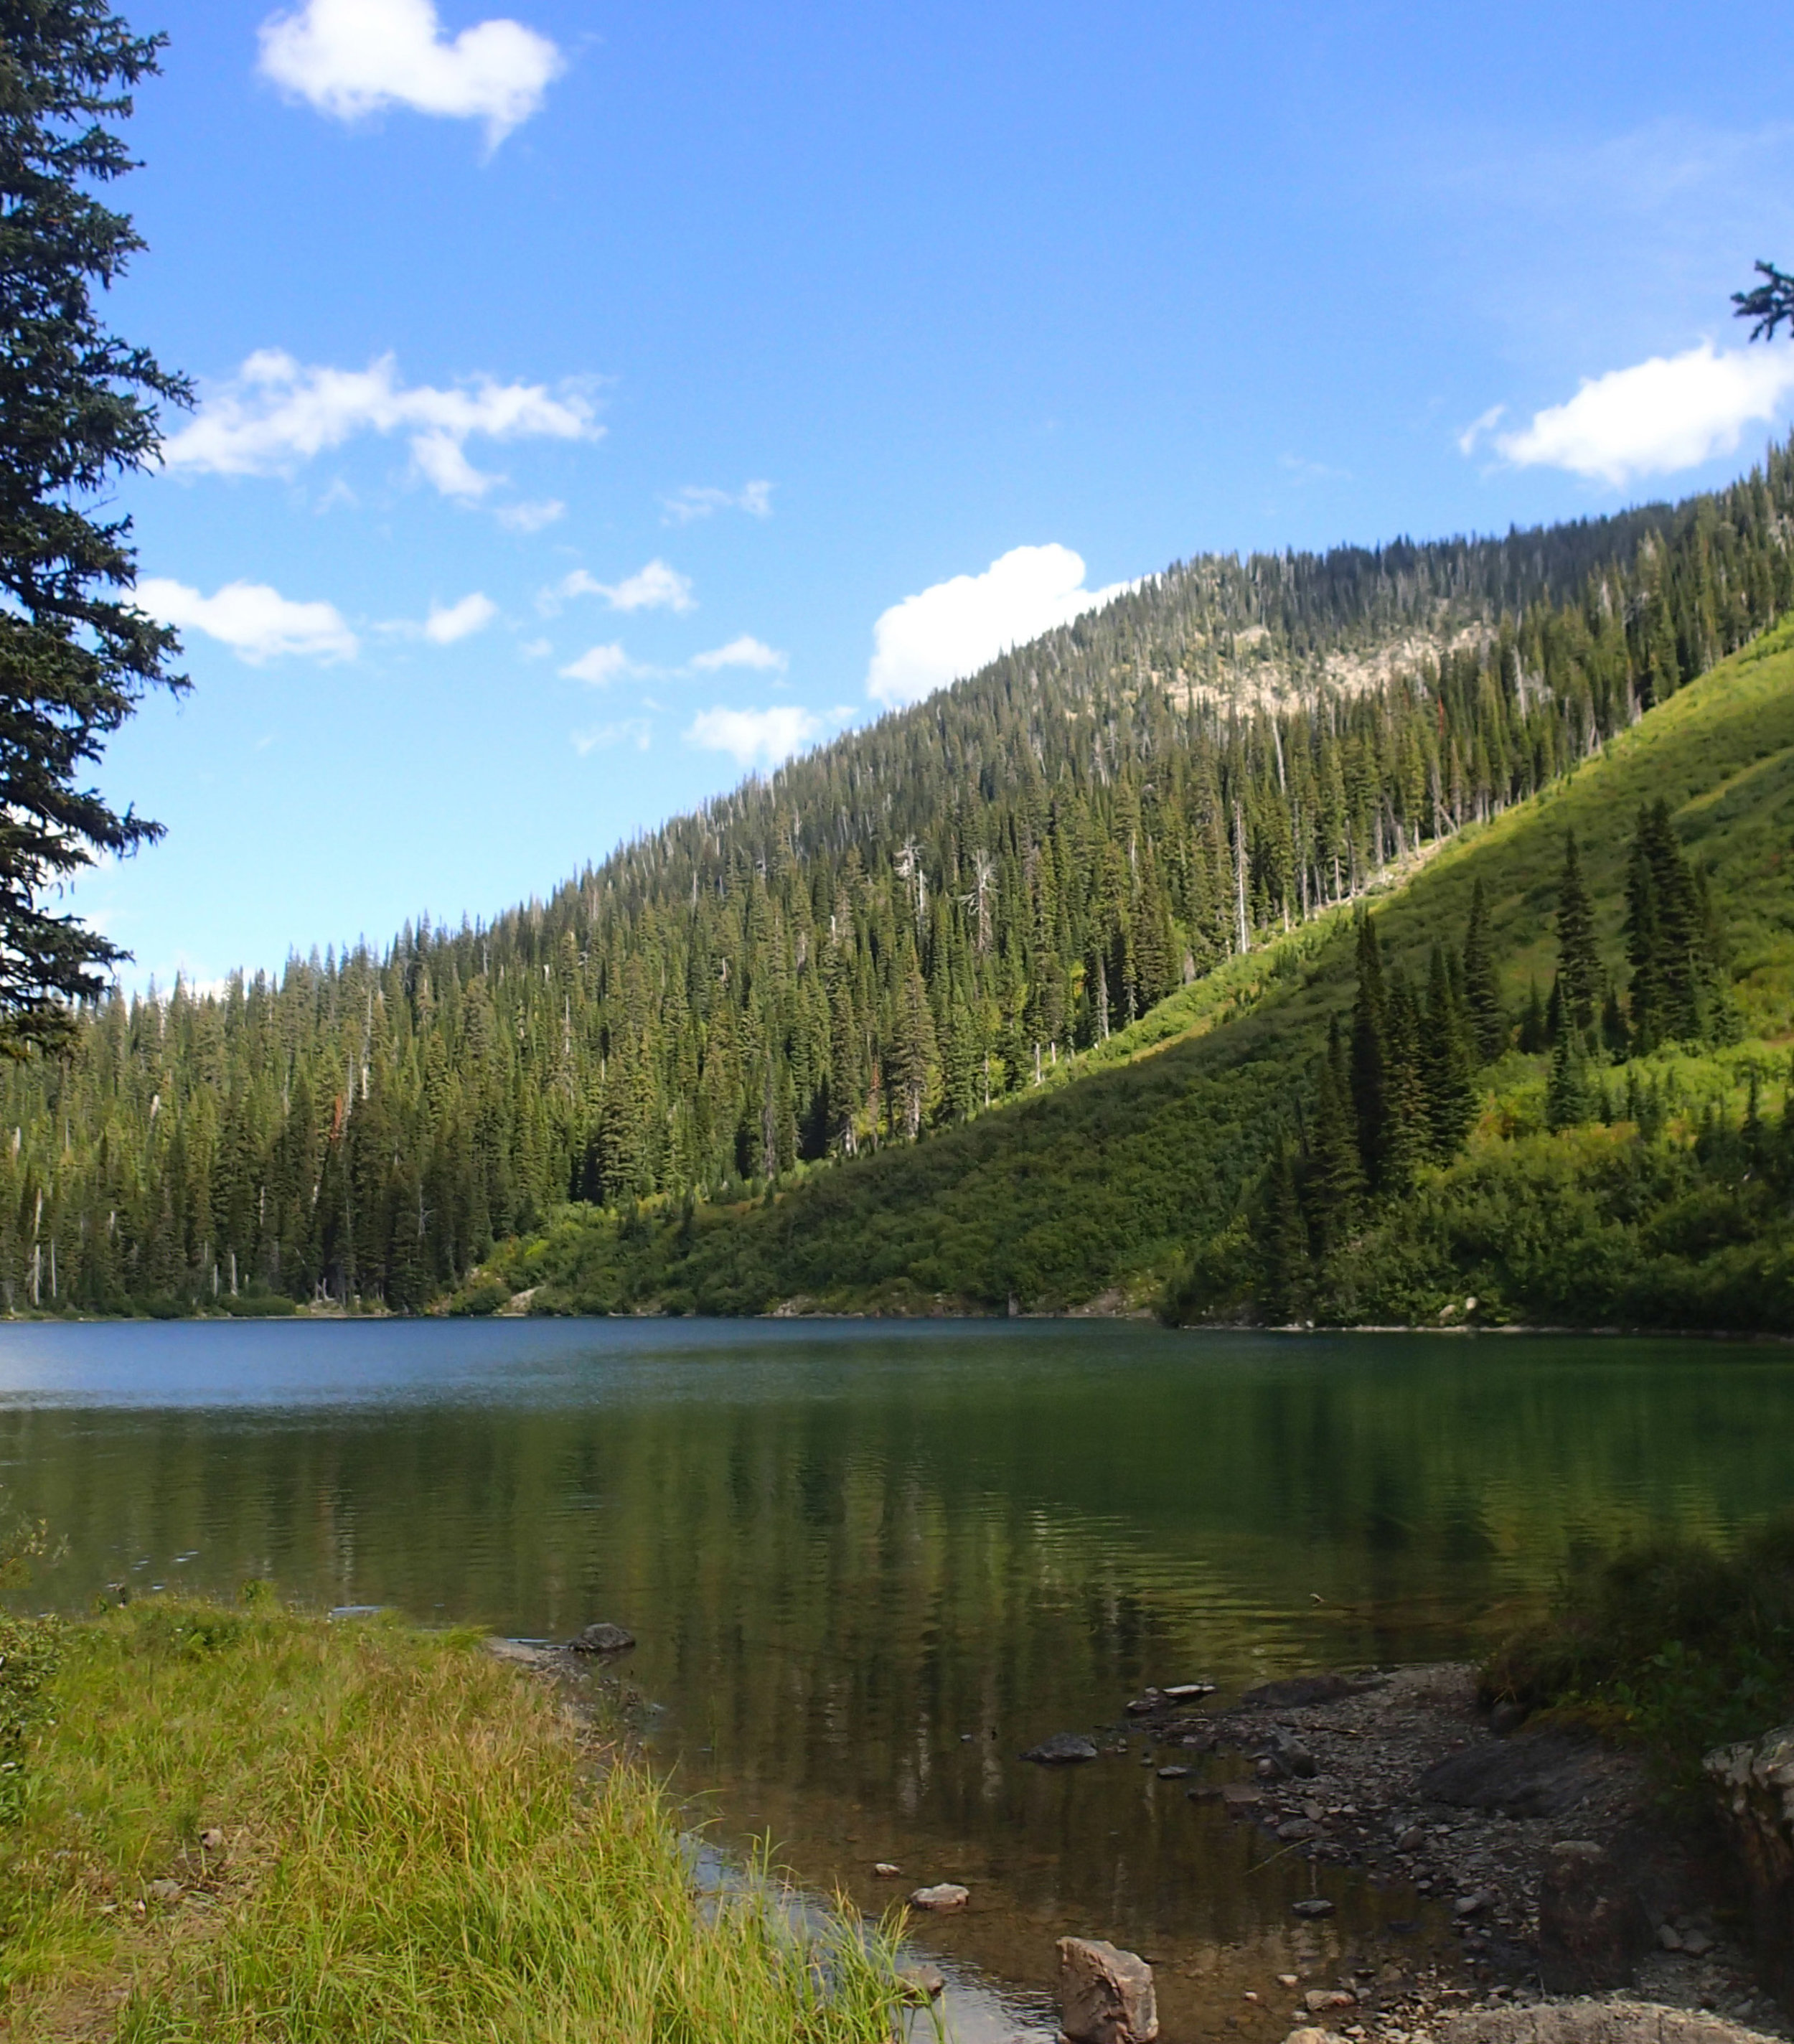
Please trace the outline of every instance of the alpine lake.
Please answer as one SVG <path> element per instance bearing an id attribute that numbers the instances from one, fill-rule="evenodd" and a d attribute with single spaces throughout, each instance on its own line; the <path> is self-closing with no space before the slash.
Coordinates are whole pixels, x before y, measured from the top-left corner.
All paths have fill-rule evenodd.
<path id="1" fill-rule="evenodd" d="M 1212 1680 L 1222 1696 L 1285 1673 L 1472 1655 L 1539 1606 L 1575 1550 L 1663 1529 L 1718 1537 L 1794 1500 L 1794 1353 L 1689 1339 L 1169 1332 L 1140 1322 L 494 1320 L 29 1324 L 0 1328 L 0 1486 L 67 1543 L 34 1599 L 79 1612 L 109 1585 L 233 1594 L 251 1577 L 316 1608 L 386 1605 L 424 1623 L 472 1623 L 504 1635 L 560 1641 L 599 1619 L 627 1625 L 640 1643 L 595 1680 L 622 1696 L 713 1847 L 728 1855 L 764 1837 L 804 1888 L 878 1913 L 921 1883 L 962 1881 L 970 1907 L 914 1926 L 914 1943 L 949 1975 L 945 2020 L 963 2041 L 1047 2034 L 1056 1937 L 1108 1937 L 1154 1961 L 1166 2038 L 1281 2037 L 1288 2011 L 1242 2004 L 1247 1985 L 1391 1938 L 1444 1943 L 1444 1905 L 1307 1862 L 1167 1779 L 1126 1731 L 1125 1704 L 1146 1686 Z M 1129 1749 L 1058 1769 L 1024 1762 L 1022 1750 L 1066 1730 Z M 1319 1888 L 1337 1913 L 1307 1923 L 1290 1905 Z"/>

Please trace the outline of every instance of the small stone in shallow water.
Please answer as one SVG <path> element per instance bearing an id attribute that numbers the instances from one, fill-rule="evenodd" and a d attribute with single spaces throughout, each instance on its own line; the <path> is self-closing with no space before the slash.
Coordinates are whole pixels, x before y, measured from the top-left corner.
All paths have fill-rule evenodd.
<path id="1" fill-rule="evenodd" d="M 969 1889 L 959 1884 L 941 1883 L 917 1888 L 908 1897 L 910 1906 L 932 1911 L 947 1911 L 965 1906 L 970 1900 Z"/>
<path id="2" fill-rule="evenodd" d="M 1098 1750 L 1093 1742 L 1080 1735 L 1062 1732 L 1052 1736 L 1022 1754 L 1023 1759 L 1047 1765 L 1064 1765 L 1093 1760 L 1098 1757 Z"/>
<path id="3" fill-rule="evenodd" d="M 894 1863 L 882 1861 L 874 1864 L 873 1872 L 875 1876 L 881 1878 L 891 1878 L 901 1877 L 901 1868 Z"/>
<path id="4" fill-rule="evenodd" d="M 897 1976 L 907 1998 L 918 2003 L 934 2000 L 945 1991 L 946 1978 L 936 1967 L 926 1962 L 917 1962 L 900 1968 Z"/>
<path id="5" fill-rule="evenodd" d="M 1312 1896 L 1297 1900 L 1292 1906 L 1293 1912 L 1305 1918 L 1317 1919 L 1334 1914 L 1336 1904 L 1329 1899 L 1320 1896 Z"/>
<path id="6" fill-rule="evenodd" d="M 1158 1778 L 1166 1780 L 1186 1779 L 1193 1771 L 1186 1765 L 1174 1764 L 1159 1767 L 1157 1771 Z"/>

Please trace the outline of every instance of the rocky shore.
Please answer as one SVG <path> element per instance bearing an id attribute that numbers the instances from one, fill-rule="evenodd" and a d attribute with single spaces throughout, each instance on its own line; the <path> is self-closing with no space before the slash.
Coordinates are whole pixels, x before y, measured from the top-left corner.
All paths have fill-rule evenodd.
<path id="1" fill-rule="evenodd" d="M 1628 1989 L 1666 2008 L 1709 2011 L 1776 2034 L 1794 2034 L 1740 1940 L 1743 1909 L 1720 1841 L 1667 1816 L 1639 1757 L 1583 1734 L 1519 1725 L 1481 1710 L 1469 1666 L 1441 1664 L 1270 1683 L 1217 1710 L 1185 1692 L 1150 1692 L 1133 1701 L 1116 1728 L 1159 1763 L 1162 1775 L 1191 1768 L 1189 1792 L 1263 1828 L 1279 1850 L 1364 1870 L 1374 1882 L 1403 1882 L 1448 1909 L 1462 1966 L 1418 1977 L 1387 1965 L 1370 1978 L 1309 1988 L 1291 2015 L 1339 2027 L 1329 2007 L 1352 2011 L 1345 2033 L 1407 2044 L 1470 2000 L 1499 2002 Z"/>

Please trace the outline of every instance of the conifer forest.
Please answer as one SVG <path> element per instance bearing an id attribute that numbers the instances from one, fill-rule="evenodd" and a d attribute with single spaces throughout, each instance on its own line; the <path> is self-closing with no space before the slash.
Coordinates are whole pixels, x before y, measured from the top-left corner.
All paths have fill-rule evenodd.
<path id="1" fill-rule="evenodd" d="M 1680 504 L 1491 540 L 1189 561 L 914 708 L 893 713 L 640 839 L 491 924 L 406 928 L 383 950 L 359 943 L 200 993 L 188 987 L 89 1001 L 67 1045 L 0 1071 L 0 1285 L 10 1307 L 171 1310 L 317 1301 L 416 1310 L 456 1289 L 498 1244 L 576 1208 L 739 1203 L 841 1160 L 918 1144 L 1050 1083 L 1171 994 L 1349 901 L 1461 832 L 1527 802 L 1794 607 L 1794 444 L 1734 486 Z M 1681 856 L 1666 813 L 1646 808 L 1633 826 L 1624 984 L 1595 959 L 1572 838 L 1559 878 L 1562 963 L 1527 1009 L 1504 1009 L 1479 911 L 1435 944 L 1424 979 L 1385 978 L 1371 924 L 1359 938 L 1358 1012 L 1323 1059 L 1309 1123 L 1264 1181 L 1262 1239 L 1290 1241 L 1306 1204 L 1304 1258 L 1326 1254 L 1325 1216 L 1456 1151 L 1472 1116 L 1472 1075 L 1513 1043 L 1553 1054 L 1553 1114 L 1571 1116 L 1602 1055 L 1719 1029 L 1725 1001 L 1700 873 Z M 1297 1282 L 1281 1265 L 1259 1286 L 1272 1297 Z"/>

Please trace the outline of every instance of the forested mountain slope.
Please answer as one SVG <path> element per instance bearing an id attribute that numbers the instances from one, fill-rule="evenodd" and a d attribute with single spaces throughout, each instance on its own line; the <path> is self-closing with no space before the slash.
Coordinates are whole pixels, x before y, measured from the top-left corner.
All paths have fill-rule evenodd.
<path id="1" fill-rule="evenodd" d="M 0 1073 L 0 1292 L 15 1306 L 204 1301 L 256 1292 L 416 1308 L 461 1283 L 497 1241 L 540 1228 L 567 1202 L 674 1201 L 704 1216 L 835 1160 L 879 1157 L 842 1185 L 914 1181 L 918 1199 L 960 1158 L 1012 1142 L 1004 1101 L 1056 1089 L 1070 1059 L 1100 1063 L 1140 1016 L 1161 1033 L 1262 971 L 1267 940 L 1323 924 L 1387 871 L 1527 801 L 1794 605 L 1794 457 L 1783 449 L 1743 483 L 1684 504 L 1497 540 L 1188 563 L 955 686 L 623 848 L 551 897 L 480 928 L 407 930 L 388 952 L 292 961 L 279 981 L 236 978 L 221 997 L 111 998 L 86 1016 L 71 1055 Z M 1035 1248 L 1010 1269 L 988 1258 L 976 1281 L 932 1269 L 919 1243 L 908 1281 L 983 1297 L 1081 1297 L 1091 1274 Z M 1113 1224 L 1158 1245 L 1193 1220 L 1131 1192 Z M 1245 1171 L 1257 1113 L 1237 1088 Z M 746 1304 L 753 1289 L 718 1280 L 702 1297 Z M 1058 1219 L 1078 1248 L 1088 1216 Z M 1175 1085 L 1179 1051 L 1150 1081 Z M 1166 1157 L 1167 1174 L 1216 1167 Z"/>
<path id="2" fill-rule="evenodd" d="M 1401 1104 L 1400 1058 L 1387 1050 L 1389 1112 L 1412 1116 L 1414 1154 L 1370 1184 L 1354 1128 L 1362 980 L 1359 916 L 1343 909 L 1177 994 L 1131 1036 L 1182 1031 L 1160 1049 L 1112 1043 L 1112 1062 L 923 1143 L 859 1161 L 761 1205 L 628 1216 L 577 1214 L 497 1258 L 501 1293 L 533 1287 L 537 1306 L 759 1312 L 782 1304 L 857 1309 L 1062 1310 L 1110 1294 L 1110 1303 L 1166 1301 L 1177 1317 L 1404 1322 L 1455 1320 L 1781 1329 L 1794 1325 L 1794 1150 L 1787 1047 L 1794 1034 L 1794 627 L 1784 626 L 1658 708 L 1539 798 L 1460 837 L 1367 905 L 1391 1011 L 1404 987 L 1423 1013 L 1410 1047 L 1419 1097 Z M 1705 1012 L 1652 1032 L 1640 998 L 1639 818 L 1665 805 L 1674 841 L 1664 855 L 1704 893 L 1710 916 L 1686 936 L 1708 959 Z M 1563 967 L 1565 851 L 1572 838 L 1588 907 L 1592 1012 L 1579 1033 L 1566 997 L 1546 1001 Z M 1436 1142 L 1425 1061 L 1447 1047 L 1462 1032 L 1459 1124 Z M 1341 1077 L 1329 1155 L 1329 1028 L 1337 1027 Z M 1497 1012 L 1476 1014 L 1479 948 Z M 1429 985 L 1453 1015 L 1426 1014 Z"/>

